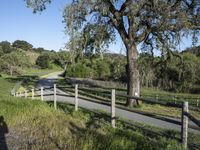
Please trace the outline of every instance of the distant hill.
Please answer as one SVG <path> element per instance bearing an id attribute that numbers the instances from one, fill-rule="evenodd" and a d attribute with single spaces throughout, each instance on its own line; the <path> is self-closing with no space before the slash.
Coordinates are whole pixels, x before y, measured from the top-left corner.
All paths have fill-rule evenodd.
<path id="1" fill-rule="evenodd" d="M 121 54 L 113 53 L 105 53 L 104 56 L 105 58 L 109 57 L 107 58 L 120 59 L 126 59 L 126 56 Z"/>
<path id="2" fill-rule="evenodd" d="M 181 53 L 186 53 L 186 52 L 194 54 L 198 56 L 200 56 L 200 44 L 199 46 L 195 46 L 195 47 L 188 48 Z"/>
<path id="3" fill-rule="evenodd" d="M 65 60 L 68 60 L 63 56 L 68 55 L 64 52 L 59 52 L 49 51 L 41 47 L 35 48 L 34 48 L 32 44 L 31 44 L 26 41 L 21 40 L 17 40 L 12 43 L 11 43 L 7 41 L 1 41 L 0 44 L 0 73 L 6 73 L 11 75 L 16 74 L 20 74 L 24 71 L 22 70 L 40 68 L 45 69 L 62 68 L 65 64 Z"/>

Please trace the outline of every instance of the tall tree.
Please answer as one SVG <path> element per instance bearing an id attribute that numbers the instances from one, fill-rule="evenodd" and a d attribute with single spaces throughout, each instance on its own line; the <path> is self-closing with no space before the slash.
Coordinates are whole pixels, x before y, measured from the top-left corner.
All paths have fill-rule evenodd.
<path id="1" fill-rule="evenodd" d="M 2 41 L 1 43 L 0 41 L 0 46 L 1 46 L 4 53 L 8 53 L 12 52 L 13 48 L 11 46 L 10 42 L 6 41 Z"/>
<path id="2" fill-rule="evenodd" d="M 13 47 L 22 49 L 26 51 L 31 50 L 32 50 L 33 47 L 34 46 L 26 41 L 21 40 L 17 40 L 15 41 L 14 41 L 12 45 Z"/>
<path id="3" fill-rule="evenodd" d="M 100 27 L 104 26 L 107 32 L 101 32 L 104 33 L 114 34 L 118 32 L 126 48 L 127 58 L 127 62 L 128 88 L 127 86 L 128 95 L 132 96 L 140 93 L 140 81 L 137 61 L 138 57 L 138 52 L 137 45 L 142 44 L 144 48 L 152 51 L 156 49 L 166 53 L 173 50 L 179 43 L 182 37 L 191 36 L 193 37 L 193 42 L 197 42 L 200 28 L 200 0 L 73 0 L 70 4 L 65 7 L 64 14 L 64 22 L 66 22 L 66 28 L 68 32 L 73 31 L 78 31 L 83 32 L 88 26 L 93 25 L 100 28 Z M 33 8 L 35 12 L 45 10 L 45 4 L 50 2 L 50 0 L 26 0 L 29 7 Z M 132 99 L 127 99 L 127 105 L 131 105 L 138 102 Z M 109 32 L 114 29 L 117 32 Z M 105 39 L 99 42 L 105 43 Z"/>

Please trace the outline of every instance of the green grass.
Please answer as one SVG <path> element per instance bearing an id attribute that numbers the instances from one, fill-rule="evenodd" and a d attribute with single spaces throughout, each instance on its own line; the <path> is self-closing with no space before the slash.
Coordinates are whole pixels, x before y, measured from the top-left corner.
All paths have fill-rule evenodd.
<path id="1" fill-rule="evenodd" d="M 149 97 L 150 94 L 150 97 L 155 99 L 157 97 L 162 100 L 174 101 L 174 97 L 175 99 L 176 97 L 177 101 L 186 101 L 190 102 L 194 104 L 196 104 L 196 100 L 199 100 L 200 102 L 200 94 L 196 94 L 184 93 L 178 93 L 163 91 L 158 89 L 148 88 L 144 88 L 143 86 L 141 93 L 145 97 Z"/>
<path id="2" fill-rule="evenodd" d="M 171 150 L 176 149 L 182 149 L 181 146 L 177 140 L 172 140 L 166 137 L 160 136 L 155 136 L 144 134 L 141 130 L 137 129 L 129 129 L 121 124 L 118 125 L 118 128 L 114 129 L 110 127 L 110 123 L 103 117 L 105 115 L 99 116 L 94 113 L 80 109 L 78 113 L 73 111 L 74 107 L 73 106 L 61 104 L 58 106 L 59 110 L 57 111 L 53 109 L 50 104 L 45 103 L 40 101 L 16 98 L 12 97 L 8 98 L 9 96 L 9 91 L 11 90 L 14 83 L 12 83 L 1 78 L 0 81 L 0 90 L 4 89 L 5 92 L 1 91 L 0 100 L 0 116 L 4 116 L 4 120 L 8 127 L 9 132 L 6 136 L 6 140 L 9 148 L 22 149 L 67 149 L 71 150 L 78 149 L 76 150 L 101 149 L 119 150 L 124 149 L 144 149 L 153 150 L 167 149 Z"/>
<path id="3" fill-rule="evenodd" d="M 23 75 L 25 75 L 29 76 L 27 75 L 32 76 L 41 76 L 45 75 L 58 71 L 62 71 L 62 69 L 61 68 L 47 69 L 39 69 L 27 68 L 25 69 L 24 70 Z"/>
<path id="4" fill-rule="evenodd" d="M 122 128 L 112 129 L 108 123 L 102 119 L 94 121 L 92 121 L 94 114 L 81 111 L 79 112 L 68 111 L 68 114 L 64 113 L 62 110 L 56 111 L 48 105 L 39 101 L 28 101 L 20 99 L 13 100 L 0 100 L 0 115 L 4 117 L 9 129 L 7 141 L 8 146 L 11 148 L 13 147 L 21 149 L 26 149 L 28 146 L 30 150 L 31 149 L 81 149 L 79 150 L 86 149 L 120 149 L 118 150 L 125 149 L 181 149 L 181 145 L 176 141 L 161 137 L 150 137 L 141 133 L 141 132 L 128 129 L 127 130 Z"/>
<path id="5" fill-rule="evenodd" d="M 142 103 L 144 104 L 142 104 L 138 107 L 134 108 L 137 110 L 139 110 L 145 112 L 151 113 L 158 116 L 170 117 L 177 118 L 181 118 L 182 111 L 181 108 L 170 107 L 158 105 L 159 104 L 153 104 L 153 105 Z M 197 118 L 200 119 L 200 112 L 198 111 L 196 111 L 190 110 L 190 114 L 191 114 Z"/>
<path id="6" fill-rule="evenodd" d="M 177 118 L 181 118 L 181 109 L 179 108 L 172 107 L 160 105 L 158 104 L 148 104 L 144 102 L 139 107 L 131 108 L 134 109 L 139 110 L 144 112 L 151 113 L 158 116 L 170 117 Z M 92 100 L 100 98 L 100 100 L 104 100 L 105 101 L 110 102 L 110 96 L 109 94 L 105 95 L 101 93 L 92 91 L 84 91 L 79 89 L 79 95 L 92 99 Z M 159 93 L 161 95 L 169 94 L 169 92 L 163 92 L 160 90 L 146 89 L 145 88 L 143 92 L 149 93 L 147 94 L 152 95 L 154 95 Z M 117 96 L 116 97 L 117 104 L 124 106 L 126 102 L 126 98 Z M 197 118 L 200 119 L 200 112 L 198 111 L 196 111 L 190 110 L 190 113 Z M 63 80 L 63 79 L 60 79 L 58 82 L 59 85 L 70 85 Z M 117 90 L 116 93 L 120 93 L 126 95 L 125 91 L 119 90 Z M 99 88 L 96 88 L 92 87 L 92 90 L 97 89 L 95 90 L 99 91 L 103 90 L 103 89 Z M 109 89 L 104 89 L 105 92 L 106 91 L 111 94 L 111 90 Z M 74 93 L 74 89 L 70 89 L 71 92 Z M 69 91 L 69 89 L 62 89 L 65 90 Z M 166 99 L 164 100 L 160 100 L 162 101 L 166 101 Z M 173 93 L 170 94 L 173 95 Z M 180 93 L 179 96 L 181 95 Z M 192 95 L 191 93 L 190 96 Z M 148 99 L 150 99 L 149 97 Z"/>

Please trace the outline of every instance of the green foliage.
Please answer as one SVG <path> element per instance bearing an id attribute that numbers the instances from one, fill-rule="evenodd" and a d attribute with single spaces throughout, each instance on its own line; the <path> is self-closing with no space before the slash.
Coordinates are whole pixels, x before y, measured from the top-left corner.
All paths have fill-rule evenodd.
<path id="1" fill-rule="evenodd" d="M 115 73 L 111 72 L 115 70 L 111 67 L 114 66 L 115 61 L 113 63 L 106 59 L 101 60 L 103 59 L 96 58 L 88 59 L 86 56 L 83 60 L 77 63 L 70 65 L 67 66 L 66 71 L 66 76 L 73 77 L 82 77 L 80 78 L 88 77 L 96 79 L 106 80 L 111 79 L 113 79 L 112 76 Z"/>
<path id="2" fill-rule="evenodd" d="M 98 61 L 97 63 L 97 67 L 98 77 L 101 79 L 108 79 L 110 76 L 110 71 L 109 64 L 104 61 Z"/>
<path id="3" fill-rule="evenodd" d="M 12 49 L 10 42 L 6 41 L 2 41 L 1 43 L 0 41 L 0 46 L 2 47 L 3 53 L 9 53 L 13 51 L 13 47 Z"/>
<path id="4" fill-rule="evenodd" d="M 21 72 L 21 68 L 25 67 L 29 67 L 30 66 L 29 62 L 29 58 L 26 55 L 26 53 L 22 51 L 18 52 L 15 51 L 4 55 L 1 57 L 0 58 L 0 70 L 7 73 L 10 73 L 11 76 L 14 72 L 15 73 L 19 74 Z"/>
<path id="5" fill-rule="evenodd" d="M 196 56 L 194 54 L 186 53 L 184 55 L 183 53 L 183 57 L 182 55 L 184 61 L 183 62 L 183 69 L 180 71 L 182 71 L 181 78 L 181 82 L 182 90 L 180 91 L 187 91 L 191 89 L 192 89 L 193 85 L 198 82 L 200 81 L 200 76 L 199 78 L 200 70 L 200 59 Z"/>
<path id="6" fill-rule="evenodd" d="M 41 53 L 45 51 L 45 49 L 41 47 L 37 47 L 39 48 L 33 48 L 33 51 L 39 53 Z"/>
<path id="7" fill-rule="evenodd" d="M 3 54 L 4 55 L 3 49 L 0 45 L 0 58 Z"/>
<path id="8" fill-rule="evenodd" d="M 187 53 L 191 53 L 197 55 L 195 56 L 200 56 L 200 44 L 199 46 L 195 46 L 190 48 L 188 48 L 182 52 L 185 53 L 186 52 Z"/>
<path id="9" fill-rule="evenodd" d="M 14 73 L 18 74 L 22 73 L 25 69 L 32 67 L 33 68 L 38 68 L 38 67 L 46 69 L 53 69 L 57 70 L 63 68 L 67 67 L 66 66 L 69 62 L 70 56 L 69 52 L 63 51 L 58 52 L 45 50 L 45 49 L 40 47 L 38 48 L 32 48 L 33 46 L 29 43 L 25 41 L 20 40 L 16 40 L 11 46 L 10 42 L 4 41 L 0 42 L 0 63 L 1 61 L 0 67 L 0 71 L 2 71 L 5 73 L 13 74 Z"/>
<path id="10" fill-rule="evenodd" d="M 141 83 L 143 86 L 150 87 L 158 87 L 165 90 L 169 91 L 182 92 L 190 92 L 196 84 L 199 84 L 199 79 L 200 67 L 200 62 L 199 58 L 195 55 L 191 53 L 187 53 L 185 52 L 180 54 L 175 52 L 174 51 L 173 55 L 164 55 L 160 57 L 154 57 L 148 54 L 140 54 L 140 56 L 138 62 L 139 66 Z"/>
<path id="11" fill-rule="evenodd" d="M 21 40 L 17 40 L 15 41 L 14 41 L 12 45 L 13 47 L 22 49 L 26 51 L 32 50 L 33 46 L 29 43 L 26 41 Z"/>
<path id="12" fill-rule="evenodd" d="M 138 63 L 139 67 L 138 67 L 140 72 L 140 76 L 141 84 L 144 86 L 148 87 L 152 87 L 153 85 L 153 83 L 155 79 L 155 74 L 153 68 L 153 62 L 155 58 L 147 53 L 143 53 L 141 54 L 140 55 L 140 56 L 138 60 Z"/>
<path id="13" fill-rule="evenodd" d="M 50 67 L 50 59 L 48 55 L 41 55 L 37 58 L 36 63 L 36 65 L 40 66 L 42 69 L 45 69 Z"/>
<path id="14" fill-rule="evenodd" d="M 110 67 L 111 71 L 111 78 L 114 80 L 120 80 L 124 82 L 127 81 L 126 69 L 126 65 L 125 61 L 121 60 L 116 61 L 118 60 L 114 61 L 113 64 L 112 62 Z"/>
<path id="15" fill-rule="evenodd" d="M 92 76 L 92 72 L 93 70 L 88 67 L 84 64 L 80 63 L 76 63 L 78 64 L 72 65 L 71 66 L 67 68 L 66 75 L 66 76 L 75 77 L 84 78 L 88 78 Z"/>
<path id="16" fill-rule="evenodd" d="M 70 53 L 66 51 L 60 51 L 56 53 L 56 58 L 54 59 L 54 63 L 58 65 L 63 68 L 65 68 L 67 64 L 71 62 L 70 57 Z"/>

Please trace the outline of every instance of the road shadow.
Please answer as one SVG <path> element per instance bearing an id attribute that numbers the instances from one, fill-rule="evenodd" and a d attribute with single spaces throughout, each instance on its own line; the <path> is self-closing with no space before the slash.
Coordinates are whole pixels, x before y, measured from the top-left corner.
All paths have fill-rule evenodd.
<path id="1" fill-rule="evenodd" d="M 0 116 L 0 150 L 8 150 L 7 143 L 6 144 L 6 139 L 5 135 L 9 132 L 8 129 L 6 122 L 4 121 L 4 117 L 2 116 Z"/>
<path id="2" fill-rule="evenodd" d="M 12 81 L 16 82 L 20 81 L 25 80 L 25 82 L 31 80 L 37 80 L 40 78 L 38 76 L 26 75 L 23 75 L 14 77 L 9 77 L 5 78 L 10 82 L 14 82 Z"/>

